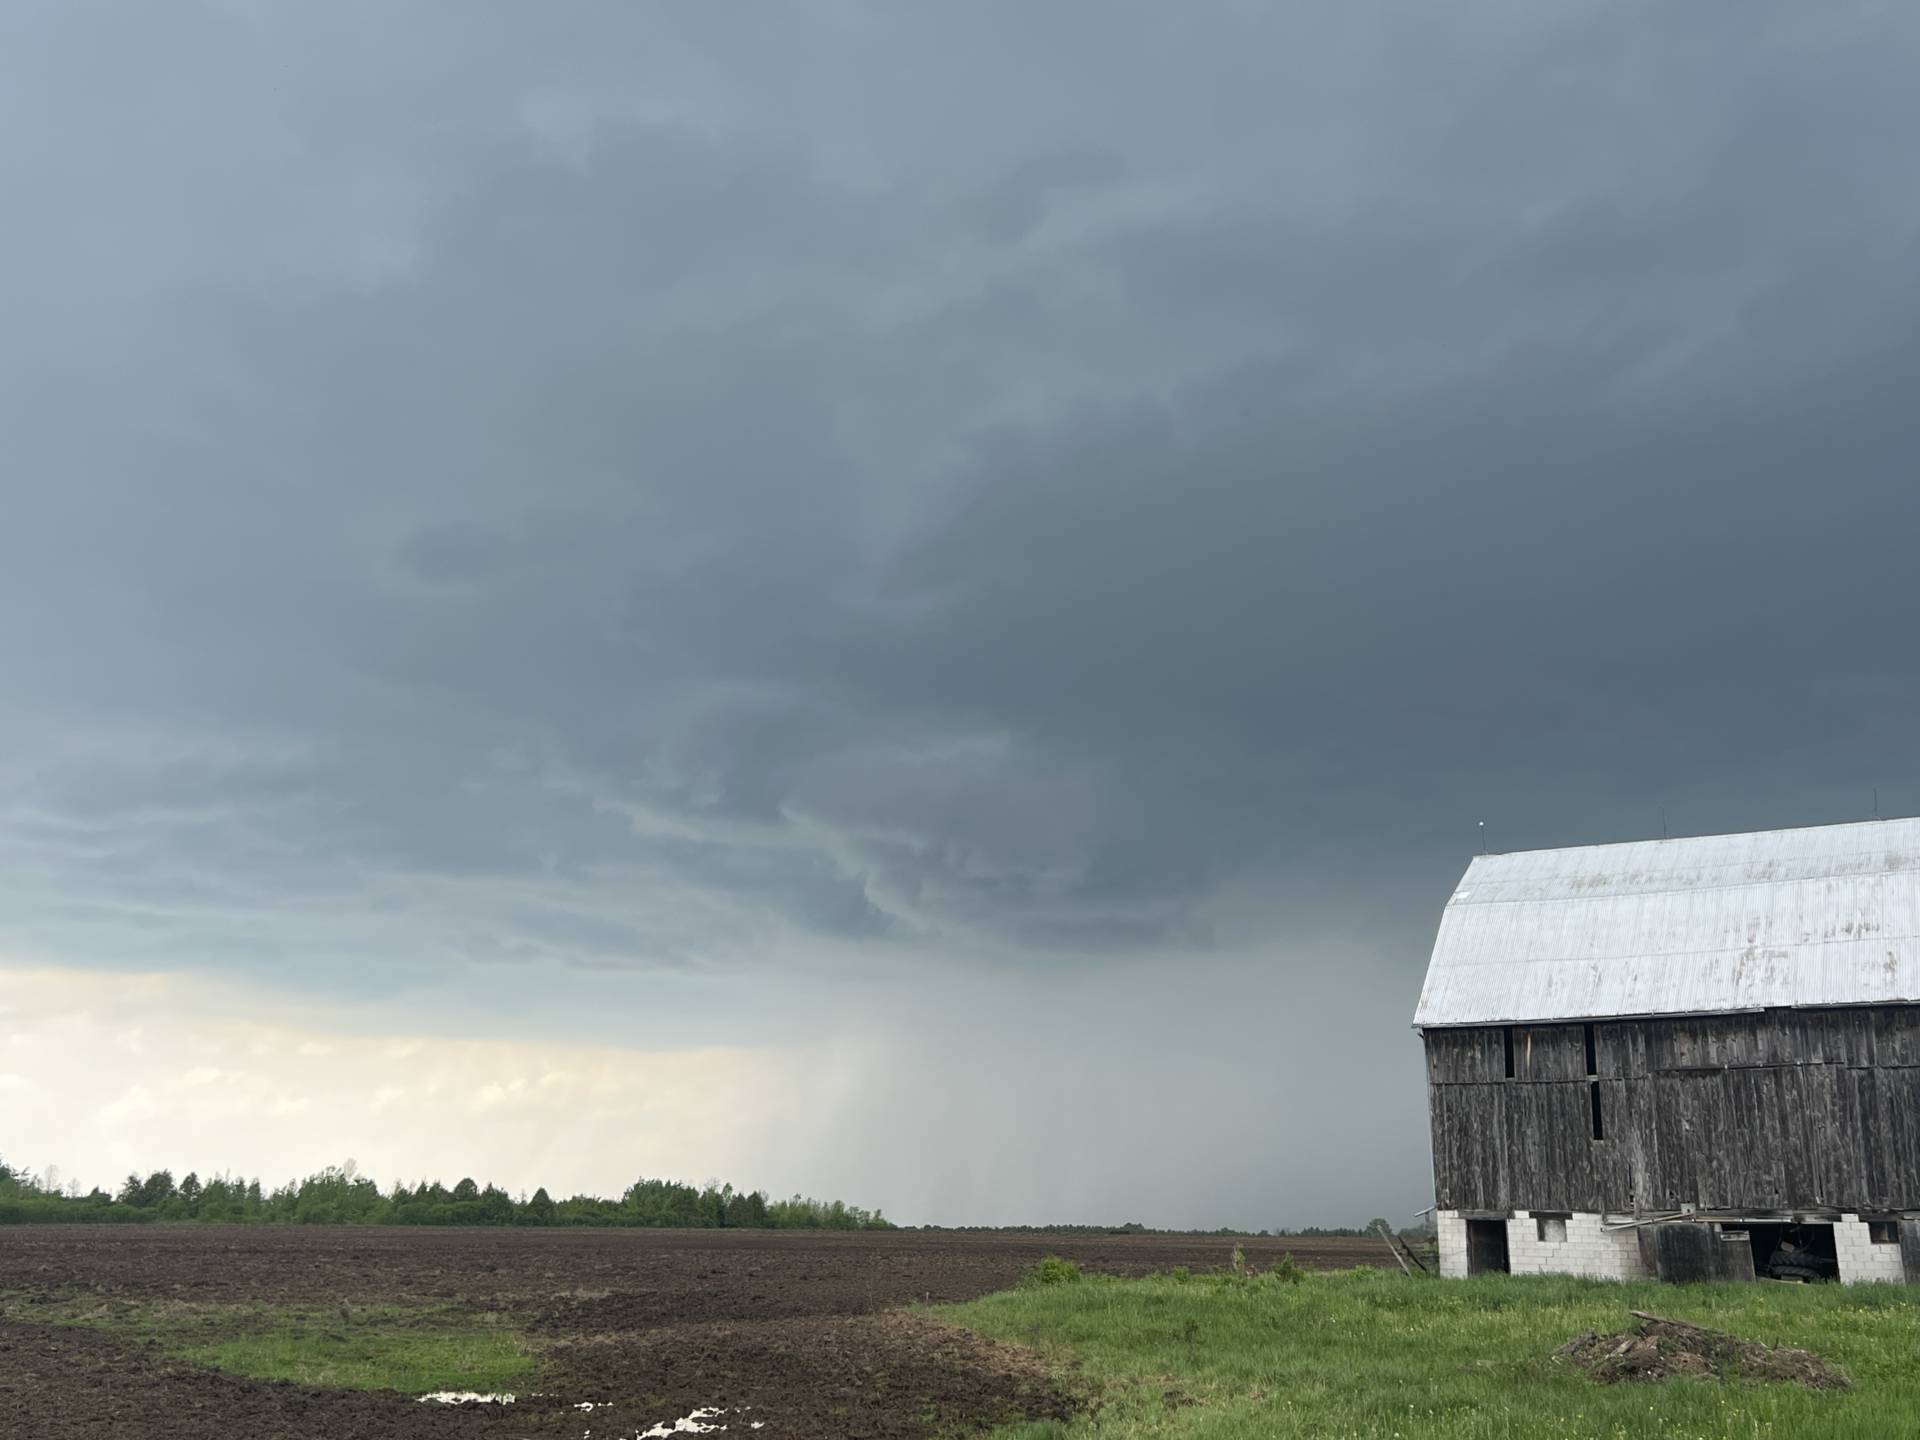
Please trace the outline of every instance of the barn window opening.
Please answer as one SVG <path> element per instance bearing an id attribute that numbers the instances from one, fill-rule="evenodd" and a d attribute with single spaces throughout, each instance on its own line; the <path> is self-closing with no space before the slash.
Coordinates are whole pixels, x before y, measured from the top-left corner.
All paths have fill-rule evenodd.
<path id="1" fill-rule="evenodd" d="M 1584 1027 L 1586 1074 L 1590 1077 L 1597 1075 L 1597 1063 L 1595 1025 L 1587 1022 Z"/>
<path id="2" fill-rule="evenodd" d="M 1570 1216 L 1563 1214 L 1543 1214 L 1535 1212 L 1537 1240 L 1542 1243 L 1562 1244 L 1567 1241 L 1567 1226 Z"/>
<path id="3" fill-rule="evenodd" d="M 1596 1081 L 1590 1081 L 1589 1087 L 1591 1130 L 1591 1138 L 1595 1141 L 1601 1141 L 1605 1139 L 1600 1084 Z"/>
<path id="4" fill-rule="evenodd" d="M 1899 1243 L 1898 1222 L 1893 1220 L 1874 1220 L 1868 1222 L 1869 1236 L 1870 1242 L 1876 1244 L 1895 1245 Z"/>
<path id="5" fill-rule="evenodd" d="M 1507 1079 L 1515 1078 L 1515 1063 L 1514 1030 L 1512 1026 L 1508 1026 L 1503 1029 L 1504 1041 L 1504 1074 Z"/>

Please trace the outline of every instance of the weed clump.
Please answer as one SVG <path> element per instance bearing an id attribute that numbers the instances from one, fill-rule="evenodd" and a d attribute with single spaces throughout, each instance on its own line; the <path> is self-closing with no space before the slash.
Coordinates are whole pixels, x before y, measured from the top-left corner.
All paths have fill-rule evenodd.
<path id="1" fill-rule="evenodd" d="M 1274 1282 L 1284 1284 L 1298 1284 L 1305 1278 L 1306 1271 L 1295 1262 L 1289 1251 L 1284 1253 L 1279 1261 L 1274 1264 L 1267 1273 L 1267 1278 Z"/>
<path id="2" fill-rule="evenodd" d="M 1021 1288 L 1032 1288 L 1079 1282 L 1082 1278 L 1082 1270 L 1076 1262 L 1055 1256 L 1045 1258 L 1027 1272 L 1020 1282 Z"/>

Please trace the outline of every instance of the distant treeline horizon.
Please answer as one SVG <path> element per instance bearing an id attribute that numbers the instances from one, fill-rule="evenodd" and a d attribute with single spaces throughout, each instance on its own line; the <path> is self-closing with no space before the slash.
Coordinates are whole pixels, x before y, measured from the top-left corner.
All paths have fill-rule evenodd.
<path id="1" fill-rule="evenodd" d="M 896 1229 L 879 1211 L 801 1196 L 775 1201 L 761 1191 L 739 1191 L 730 1184 L 695 1185 L 642 1177 L 615 1199 L 581 1194 L 555 1201 L 544 1187 L 517 1198 L 498 1186 L 463 1178 L 450 1188 L 437 1181 L 397 1182 L 385 1191 L 349 1162 L 269 1190 L 258 1180 L 217 1174 L 203 1181 L 194 1171 L 177 1180 L 169 1169 L 128 1176 L 116 1192 L 61 1190 L 55 1178 L 13 1168 L 0 1158 L 0 1224 L 186 1222 L 478 1226 L 708 1228 L 823 1230 Z"/>
<path id="2" fill-rule="evenodd" d="M 1394 1228 L 1384 1219 L 1376 1219 L 1363 1226 L 1315 1226 L 1250 1229 L 1227 1227 L 1200 1228 L 1148 1226 L 1140 1222 L 1101 1224 L 1058 1223 L 1053 1224 L 937 1225 L 911 1226 L 907 1228 L 965 1233 L 988 1233 L 1083 1236 L 1153 1235 L 1234 1238 L 1354 1238 L 1391 1233 L 1417 1233 L 1421 1226 Z"/>
<path id="3" fill-rule="evenodd" d="M 0 1224 L 169 1222 L 660 1228 L 806 1230 L 895 1230 L 1073 1236 L 1151 1235 L 1238 1238 L 1362 1237 L 1392 1229 L 1383 1218 L 1361 1226 L 1313 1226 L 1261 1229 L 1148 1226 L 1142 1222 L 899 1226 L 877 1210 L 797 1195 L 772 1201 L 763 1190 L 738 1191 L 729 1183 L 692 1184 L 642 1177 L 615 1199 L 582 1194 L 555 1201 L 544 1187 L 516 1197 L 498 1186 L 462 1179 L 450 1188 L 436 1181 L 396 1182 L 384 1191 L 351 1161 L 269 1190 L 258 1180 L 217 1173 L 204 1181 L 193 1171 L 176 1180 L 171 1169 L 128 1175 L 115 1192 L 62 1188 L 55 1171 L 42 1174 L 11 1166 L 0 1157 Z"/>

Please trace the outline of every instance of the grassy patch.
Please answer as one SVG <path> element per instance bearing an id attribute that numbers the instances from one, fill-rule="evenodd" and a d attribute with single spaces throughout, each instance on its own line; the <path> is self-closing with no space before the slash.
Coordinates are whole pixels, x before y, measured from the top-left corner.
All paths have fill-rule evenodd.
<path id="1" fill-rule="evenodd" d="M 0 1296 L 0 1318 L 100 1329 L 133 1341 L 152 1342 L 183 1362 L 259 1379 L 285 1380 L 312 1387 L 396 1390 L 413 1395 L 442 1390 L 490 1392 L 511 1391 L 526 1381 L 538 1363 L 533 1348 L 516 1328 L 497 1312 L 475 1312 L 452 1306 L 307 1307 L 211 1306 L 161 1302 L 53 1301 Z"/>
<path id="2" fill-rule="evenodd" d="M 1238 1436 L 1434 1440 L 1788 1440 L 1793 1437 L 1870 1440 L 1907 1433 L 1920 1409 L 1920 1300 L 1902 1286 L 1656 1286 L 1525 1276 L 1427 1282 L 1384 1273 L 1310 1275 L 1296 1283 L 1222 1275 L 1123 1281 L 1090 1276 L 1079 1283 L 1033 1286 L 942 1310 L 962 1324 L 1073 1363 L 1099 1403 L 1070 1426 L 1026 1426 L 999 1432 L 999 1440 L 1238 1440 Z M 1551 1358 L 1554 1348 L 1581 1331 L 1624 1329 L 1630 1308 L 1657 1311 L 1765 1343 L 1809 1348 L 1849 1373 L 1855 1386 L 1843 1394 L 1731 1381 L 1675 1380 L 1656 1385 L 1598 1385 Z"/>
<path id="3" fill-rule="evenodd" d="M 435 1391 L 512 1392 L 532 1370 L 533 1357 L 518 1335 L 502 1328 L 448 1329 L 389 1328 L 372 1325 L 335 1328 L 307 1326 L 296 1323 L 182 1351 L 183 1358 L 223 1371 L 264 1379 L 286 1379 L 306 1386 L 396 1390 L 415 1395 Z"/>

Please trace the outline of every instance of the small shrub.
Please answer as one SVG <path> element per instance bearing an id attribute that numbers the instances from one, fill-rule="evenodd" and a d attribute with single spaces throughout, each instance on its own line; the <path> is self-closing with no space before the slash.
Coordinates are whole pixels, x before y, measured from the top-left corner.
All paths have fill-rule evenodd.
<path id="1" fill-rule="evenodd" d="M 1026 1273 L 1021 1282 L 1022 1288 L 1028 1288 L 1078 1282 L 1082 1277 L 1081 1267 L 1075 1262 L 1059 1257 L 1050 1256 L 1045 1258 Z"/>
<path id="2" fill-rule="evenodd" d="M 1284 1253 L 1280 1260 L 1274 1264 L 1268 1273 L 1268 1278 L 1278 1283 L 1296 1284 L 1304 1279 L 1306 1273 L 1292 1258 L 1290 1251 Z"/>
<path id="3" fill-rule="evenodd" d="M 1190 1269 L 1185 1266 L 1177 1266 L 1170 1273 L 1170 1277 L 1174 1282 L 1183 1284 L 1189 1282 L 1192 1277 Z"/>

